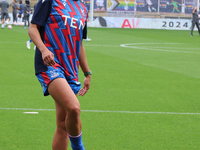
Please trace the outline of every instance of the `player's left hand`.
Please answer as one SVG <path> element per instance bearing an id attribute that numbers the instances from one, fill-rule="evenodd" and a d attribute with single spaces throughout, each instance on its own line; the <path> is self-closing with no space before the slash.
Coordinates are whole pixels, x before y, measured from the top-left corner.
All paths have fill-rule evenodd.
<path id="1" fill-rule="evenodd" d="M 79 95 L 82 96 L 84 96 L 86 94 L 90 87 L 91 75 L 87 75 L 89 76 L 85 77 L 84 82 L 83 88 L 79 91 Z"/>

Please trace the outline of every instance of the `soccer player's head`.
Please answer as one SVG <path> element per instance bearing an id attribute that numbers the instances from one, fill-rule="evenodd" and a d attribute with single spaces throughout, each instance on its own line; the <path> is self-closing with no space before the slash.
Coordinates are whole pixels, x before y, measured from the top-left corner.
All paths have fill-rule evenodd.
<path id="1" fill-rule="evenodd" d="M 26 4 L 30 4 L 29 0 L 26 0 L 25 2 Z"/>

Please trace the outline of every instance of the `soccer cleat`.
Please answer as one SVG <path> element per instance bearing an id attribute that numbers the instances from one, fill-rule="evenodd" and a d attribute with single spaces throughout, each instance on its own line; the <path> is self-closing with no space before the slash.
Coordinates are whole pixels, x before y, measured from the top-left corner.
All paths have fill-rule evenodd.
<path id="1" fill-rule="evenodd" d="M 31 45 L 30 41 L 27 41 L 27 48 L 30 49 L 30 43 Z"/>
<path id="2" fill-rule="evenodd" d="M 84 40 L 86 41 L 90 41 L 92 40 L 88 38 L 86 39 Z"/>
<path id="3" fill-rule="evenodd" d="M 191 33 L 191 38 L 193 36 Z"/>
<path id="4" fill-rule="evenodd" d="M 23 28 L 26 29 L 26 27 Z"/>
<path id="5" fill-rule="evenodd" d="M 34 50 L 36 50 L 36 45 L 34 45 Z"/>
<path id="6" fill-rule="evenodd" d="M 4 25 L 2 23 L 2 29 L 4 29 Z"/>

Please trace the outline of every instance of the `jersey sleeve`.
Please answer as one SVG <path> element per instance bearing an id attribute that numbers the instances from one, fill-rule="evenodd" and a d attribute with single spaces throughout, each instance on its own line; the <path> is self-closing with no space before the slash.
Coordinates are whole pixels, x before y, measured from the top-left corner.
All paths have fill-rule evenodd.
<path id="1" fill-rule="evenodd" d="M 83 30 L 83 39 L 87 39 L 87 20 L 85 23 L 85 26 Z"/>
<path id="2" fill-rule="evenodd" d="M 83 37 L 81 38 L 86 39 L 87 39 L 87 24 L 88 14 L 88 10 L 86 6 L 85 8 L 86 12 L 87 12 L 85 24 L 83 31 Z M 84 5 L 85 7 L 85 4 Z"/>
<path id="3" fill-rule="evenodd" d="M 37 4 L 37 7 L 35 8 L 31 23 L 36 24 L 40 26 L 43 26 L 44 27 L 47 20 L 51 11 L 52 0 L 39 0 Z"/>

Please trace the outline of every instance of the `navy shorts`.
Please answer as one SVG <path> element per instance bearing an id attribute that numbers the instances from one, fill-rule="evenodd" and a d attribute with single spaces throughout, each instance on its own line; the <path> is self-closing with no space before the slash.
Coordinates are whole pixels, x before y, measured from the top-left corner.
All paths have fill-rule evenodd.
<path id="1" fill-rule="evenodd" d="M 42 87 L 44 96 L 48 96 L 49 94 L 48 90 L 48 86 L 54 79 L 58 78 L 62 78 L 66 79 L 72 90 L 73 90 L 74 94 L 77 94 L 79 91 L 81 87 L 81 83 L 77 81 L 75 81 L 66 77 L 64 71 L 63 67 L 61 67 L 61 66 L 57 64 L 53 66 L 47 66 L 48 70 L 44 72 L 42 72 L 36 75 Z"/>

